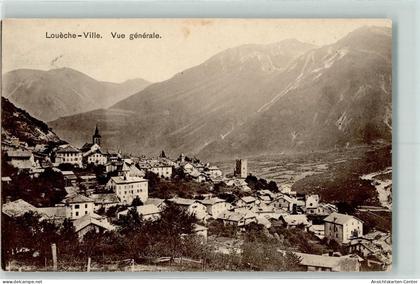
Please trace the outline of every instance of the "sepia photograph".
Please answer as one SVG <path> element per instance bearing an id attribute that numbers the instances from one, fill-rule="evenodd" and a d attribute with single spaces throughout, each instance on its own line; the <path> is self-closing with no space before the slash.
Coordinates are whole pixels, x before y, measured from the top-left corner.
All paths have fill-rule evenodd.
<path id="1" fill-rule="evenodd" d="M 390 19 L 7 19 L 2 21 L 1 40 L 2 77 L 1 100 L 1 267 L 3 271 L 110 272 L 218 272 L 222 271 L 313 272 L 388 272 L 392 270 L 392 24 Z"/>

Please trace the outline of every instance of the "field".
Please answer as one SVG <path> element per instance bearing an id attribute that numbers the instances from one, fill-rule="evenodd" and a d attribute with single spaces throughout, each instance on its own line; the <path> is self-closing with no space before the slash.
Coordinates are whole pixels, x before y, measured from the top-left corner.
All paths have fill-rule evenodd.
<path id="1" fill-rule="evenodd" d="M 350 204 L 354 208 L 360 205 L 370 205 L 379 206 L 381 205 L 375 185 L 371 180 L 361 178 L 362 176 L 376 172 L 382 171 L 388 168 L 387 172 L 377 178 L 388 179 L 392 174 L 390 169 L 391 165 L 391 147 L 382 145 L 374 147 L 358 147 L 329 151 L 306 153 L 276 155 L 248 158 L 248 171 L 256 176 L 277 182 L 280 187 L 290 187 L 299 193 L 319 193 L 323 202 L 337 203 L 344 202 Z M 230 160 L 216 163 L 225 173 L 233 173 L 234 161 Z"/>

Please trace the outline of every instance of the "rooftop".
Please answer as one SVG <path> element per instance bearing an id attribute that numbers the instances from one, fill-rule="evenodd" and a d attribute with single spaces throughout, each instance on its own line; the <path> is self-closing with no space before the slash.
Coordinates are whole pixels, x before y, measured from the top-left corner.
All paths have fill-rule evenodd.
<path id="1" fill-rule="evenodd" d="M 359 258 L 349 255 L 338 257 L 322 255 L 309 254 L 296 252 L 292 252 L 300 258 L 300 264 L 305 266 L 309 266 L 329 268 L 333 271 L 356 271 L 355 266 L 356 268 Z M 352 265 L 348 266 L 350 261 Z M 346 263 L 346 265 L 342 264 Z"/>
<path id="2" fill-rule="evenodd" d="M 139 215 L 144 215 L 157 214 L 161 212 L 161 211 L 156 205 L 152 204 L 146 204 L 148 205 L 137 206 L 136 208 Z"/>
<path id="3" fill-rule="evenodd" d="M 161 211 L 156 205 L 152 204 L 146 204 L 148 205 L 137 206 L 136 209 L 139 215 L 147 216 L 148 215 L 155 214 L 159 214 Z M 121 215 L 126 215 L 130 209 L 125 210 L 118 213 Z"/>
<path id="4" fill-rule="evenodd" d="M 146 202 L 145 201 L 145 205 L 149 204 L 153 204 L 157 206 L 161 206 L 165 201 L 164 199 L 156 198 L 148 198 Z"/>
<path id="5" fill-rule="evenodd" d="M 3 204 L 2 209 L 2 213 L 10 217 L 19 217 L 30 211 L 37 212 L 38 212 L 36 207 L 27 202 L 22 199 L 19 199 L 14 201 Z"/>
<path id="6" fill-rule="evenodd" d="M 111 224 L 105 219 L 100 219 L 99 217 L 101 216 L 95 215 L 87 214 L 73 221 L 73 224 L 75 228 L 75 231 L 78 232 L 87 226 L 91 224 L 101 227 L 106 230 L 114 230 L 115 227 Z"/>
<path id="7" fill-rule="evenodd" d="M 285 215 L 281 217 L 288 225 L 296 225 L 305 224 L 303 225 L 309 224 L 308 220 L 306 215 L 300 214 L 295 214 L 293 215 Z"/>
<path id="8" fill-rule="evenodd" d="M 32 153 L 28 151 L 17 151 L 9 150 L 11 151 L 7 151 L 7 156 L 13 158 L 30 158 L 32 155 Z"/>
<path id="9" fill-rule="evenodd" d="M 65 145 L 64 147 L 60 147 L 56 152 L 57 153 L 78 153 L 82 152 L 78 149 L 70 145 Z"/>
<path id="10" fill-rule="evenodd" d="M 188 199 L 176 197 L 168 200 L 176 204 L 180 205 L 184 205 L 188 206 L 198 201 L 193 199 Z"/>
<path id="11" fill-rule="evenodd" d="M 215 197 L 211 198 L 207 198 L 200 201 L 202 203 L 205 205 L 213 205 L 217 203 L 226 202 L 225 200 Z"/>
<path id="12" fill-rule="evenodd" d="M 69 204 L 80 203 L 89 203 L 94 201 L 90 198 L 83 195 L 77 194 L 76 195 L 70 196 L 66 198 L 61 202 L 64 203 Z"/>
<path id="13" fill-rule="evenodd" d="M 66 218 L 66 207 L 62 206 L 55 206 L 51 207 L 43 207 L 37 208 L 38 212 L 46 217 L 50 219 L 62 219 Z"/>
<path id="14" fill-rule="evenodd" d="M 118 203 L 120 202 L 118 198 L 115 193 L 97 193 L 99 194 L 94 194 L 90 195 L 90 198 L 97 204 L 109 204 Z"/>
<path id="15" fill-rule="evenodd" d="M 124 177 L 118 176 L 114 176 L 116 177 L 111 177 L 111 181 L 112 179 L 115 183 L 120 184 L 136 183 L 143 182 L 147 182 L 147 179 L 145 179 L 138 177 L 131 177 L 131 176 L 126 179 Z"/>
<path id="16" fill-rule="evenodd" d="M 255 197 L 251 196 L 245 196 L 240 199 L 242 200 L 246 203 L 251 203 L 256 201 Z"/>
<path id="17" fill-rule="evenodd" d="M 323 220 L 326 222 L 328 222 L 342 225 L 350 221 L 355 219 L 361 222 L 363 222 L 362 221 L 355 217 L 351 215 L 337 213 L 335 212 L 334 212 L 328 216 Z"/>

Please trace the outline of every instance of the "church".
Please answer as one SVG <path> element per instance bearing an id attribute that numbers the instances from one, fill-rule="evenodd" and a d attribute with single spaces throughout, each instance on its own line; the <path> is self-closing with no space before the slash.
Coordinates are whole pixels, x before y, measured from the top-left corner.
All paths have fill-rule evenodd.
<path id="1" fill-rule="evenodd" d="M 86 164 L 102 165 L 106 165 L 107 161 L 107 157 L 103 152 L 101 148 L 101 136 L 99 132 L 98 125 L 96 125 L 94 133 L 92 137 L 92 143 L 86 143 L 82 146 L 81 150 L 83 154 L 83 163 Z"/>

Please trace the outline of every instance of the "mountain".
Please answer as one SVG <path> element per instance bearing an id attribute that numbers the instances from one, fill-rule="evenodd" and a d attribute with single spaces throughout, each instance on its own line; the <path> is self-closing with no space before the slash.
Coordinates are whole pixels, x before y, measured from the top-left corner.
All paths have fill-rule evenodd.
<path id="1" fill-rule="evenodd" d="M 294 40 L 286 40 L 275 44 L 263 45 L 245 45 L 229 49 L 217 54 L 198 66 L 185 70 L 166 81 L 154 84 L 105 110 L 98 110 L 86 113 L 58 119 L 50 124 L 61 136 L 77 144 L 81 144 L 88 139 L 95 124 L 99 124 L 105 145 L 120 146 L 131 152 L 154 153 L 158 147 L 166 149 L 173 153 L 184 151 L 189 152 L 198 152 L 203 147 L 238 125 L 246 121 L 249 113 L 255 112 L 259 101 L 269 100 L 270 92 L 262 92 L 265 81 L 286 69 L 291 62 L 315 46 Z"/>
<path id="2" fill-rule="evenodd" d="M 310 51 L 295 61 L 285 72 L 295 77 L 286 87 L 280 88 L 270 101 L 262 105 L 253 118 L 243 125 L 235 129 L 228 137 L 215 141 L 200 152 L 203 157 L 255 155 L 262 153 L 276 153 L 284 151 L 307 151 L 381 142 L 390 143 L 392 134 L 391 53 L 392 42 L 390 29 L 366 27 L 355 31 L 334 44 Z M 281 74 L 276 80 L 280 81 L 286 74 Z"/>
<path id="3" fill-rule="evenodd" d="M 60 68 L 46 71 L 27 69 L 20 69 L 11 71 L 3 75 L 3 91 L 2 96 L 6 97 L 17 106 L 23 108 L 35 117 L 44 121 L 54 120 L 60 117 L 88 111 L 101 108 L 106 108 L 127 97 L 145 88 L 150 83 L 142 79 L 129 80 L 122 83 L 100 82 L 80 72 L 70 68 Z"/>
<path id="4" fill-rule="evenodd" d="M 173 156 L 180 153 L 195 154 L 207 159 L 214 159 L 290 151 L 303 151 L 372 143 L 391 140 L 391 30 L 386 28 L 365 27 L 354 31 L 335 43 L 327 46 L 317 47 L 294 40 L 288 40 L 268 45 L 245 45 L 223 51 L 201 64 L 179 73 L 169 80 L 154 84 L 108 108 L 61 118 L 50 124 L 60 136 L 79 145 L 88 139 L 96 122 L 100 125 L 104 143 L 111 147 L 120 147 L 131 153 L 157 154 L 161 149 Z"/>
<path id="5" fill-rule="evenodd" d="M 28 145 L 33 146 L 37 144 L 57 144 L 62 143 L 62 140 L 43 122 L 33 117 L 25 111 L 15 106 L 6 98 L 2 97 L 1 100 L 1 109 L 2 141 L 9 140 L 12 136 L 19 138 L 20 141 L 28 143 Z"/>

